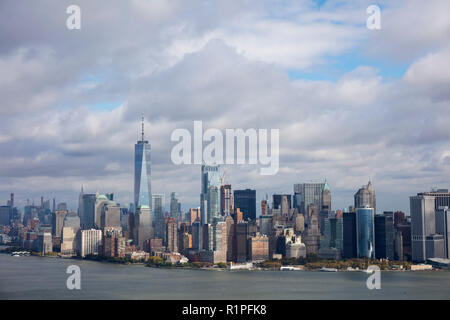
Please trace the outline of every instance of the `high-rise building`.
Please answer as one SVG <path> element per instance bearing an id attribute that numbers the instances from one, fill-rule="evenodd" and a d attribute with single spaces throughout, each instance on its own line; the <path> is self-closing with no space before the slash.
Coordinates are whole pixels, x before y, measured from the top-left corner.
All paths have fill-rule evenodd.
<path id="1" fill-rule="evenodd" d="M 331 194 L 329 194 L 329 188 L 326 179 L 324 183 L 308 183 L 294 184 L 294 206 L 300 211 L 298 212 L 306 213 L 306 208 L 311 204 L 315 204 L 319 211 L 322 210 L 323 200 L 323 195 L 325 190 L 326 197 L 330 196 L 330 199 L 327 198 L 325 205 L 329 205 L 331 209 Z"/>
<path id="2" fill-rule="evenodd" d="M 243 263 L 241 262 L 246 262 L 248 257 L 248 222 L 244 222 L 236 223 L 235 226 L 235 249 L 236 251 L 234 255 L 235 257 L 235 261 L 238 262 Z"/>
<path id="3" fill-rule="evenodd" d="M 83 194 L 82 197 L 82 207 L 81 214 L 82 212 L 81 220 L 81 224 L 83 229 L 87 230 L 95 227 L 95 212 L 96 194 Z"/>
<path id="4" fill-rule="evenodd" d="M 165 220 L 164 215 L 165 199 L 165 195 L 163 194 L 152 194 L 152 215 L 154 231 L 154 235 L 156 238 L 165 239 Z"/>
<path id="5" fill-rule="evenodd" d="M 411 231 L 412 247 L 412 261 L 424 261 L 427 259 L 426 250 L 426 237 L 436 233 L 435 212 L 435 196 L 419 194 L 416 196 L 411 196 L 410 199 Z"/>
<path id="6" fill-rule="evenodd" d="M 324 186 L 322 192 L 322 198 L 321 211 L 331 211 L 331 192 L 326 179 L 325 178 Z"/>
<path id="7" fill-rule="evenodd" d="M 12 212 L 12 207 L 10 206 L 0 206 L 0 225 L 9 225 Z"/>
<path id="8" fill-rule="evenodd" d="M 170 198 L 170 216 L 174 218 L 175 220 L 179 222 L 181 221 L 180 217 L 181 213 L 181 205 L 179 201 L 175 192 L 172 192 Z"/>
<path id="9" fill-rule="evenodd" d="M 167 247 L 168 251 L 173 252 L 178 252 L 178 241 L 177 224 L 174 218 L 170 217 L 167 221 L 166 226 L 167 230 L 166 231 L 166 239 Z"/>
<path id="10" fill-rule="evenodd" d="M 146 206 L 152 210 L 151 179 L 151 146 L 148 141 L 144 140 L 144 119 L 142 116 L 142 127 L 141 140 L 135 144 L 135 159 L 134 164 L 135 168 L 134 175 L 134 204 L 136 209 L 139 207 Z"/>
<path id="11" fill-rule="evenodd" d="M 87 230 L 81 230 L 80 243 L 80 251 L 82 257 L 85 257 L 87 255 L 98 255 L 99 253 L 99 247 L 101 246 L 102 242 L 102 231 L 100 230 L 91 229 Z"/>
<path id="12" fill-rule="evenodd" d="M 234 261 L 235 259 L 233 255 L 236 249 L 235 248 L 235 223 L 233 219 L 229 214 L 225 218 L 226 227 L 227 241 L 227 250 L 226 257 L 227 261 Z"/>
<path id="13" fill-rule="evenodd" d="M 433 196 L 435 199 L 435 210 L 437 211 L 441 207 L 446 207 L 444 206 L 450 207 L 450 193 L 448 189 L 436 189 L 438 190 L 433 190 L 429 192 L 426 192 L 418 193 L 419 197 L 421 195 Z"/>
<path id="14" fill-rule="evenodd" d="M 52 214 L 52 235 L 55 237 L 60 239 L 65 217 L 68 213 L 66 210 L 55 210 Z"/>
<path id="15" fill-rule="evenodd" d="M 320 249 L 328 249 L 335 248 L 340 256 L 342 256 L 343 248 L 343 218 L 326 218 L 324 222 L 325 226 L 324 227 L 324 236 L 320 243 Z"/>
<path id="16" fill-rule="evenodd" d="M 254 236 L 250 237 L 249 242 L 249 260 L 256 262 L 259 261 L 264 261 L 269 260 L 269 239 L 267 235 L 261 235 L 259 234 Z"/>
<path id="17" fill-rule="evenodd" d="M 355 208 L 363 208 L 367 207 L 375 209 L 374 210 L 374 214 L 376 214 L 376 201 L 375 192 L 371 182 L 370 180 L 367 185 L 360 188 L 354 196 Z"/>
<path id="18" fill-rule="evenodd" d="M 201 216 L 200 207 L 196 208 L 191 208 L 189 212 L 189 220 L 191 225 L 196 221 L 201 221 Z"/>
<path id="19" fill-rule="evenodd" d="M 221 211 L 220 209 L 222 215 L 231 215 L 233 212 L 233 204 L 232 189 L 230 184 L 225 184 L 227 185 L 222 185 L 220 188 L 220 194 L 221 202 L 220 200 L 221 209 Z"/>
<path id="20" fill-rule="evenodd" d="M 356 208 L 356 222 L 357 244 L 357 253 L 359 258 L 375 258 L 374 225 L 374 208 L 364 207 L 366 208 Z"/>
<path id="21" fill-rule="evenodd" d="M 242 212 L 244 221 L 250 221 L 248 220 L 256 221 L 256 190 L 247 189 L 245 190 L 234 190 L 234 207 L 235 209 L 239 208 Z"/>
<path id="22" fill-rule="evenodd" d="M 213 227 L 214 238 L 213 247 L 214 262 L 216 263 L 221 262 L 226 262 L 227 260 L 227 226 L 226 222 L 222 221 L 221 221 L 214 224 Z"/>
<path id="23" fill-rule="evenodd" d="M 449 207 L 445 206 L 441 206 L 436 213 L 436 233 L 442 235 L 444 238 L 445 257 L 446 259 L 450 259 L 450 212 Z"/>
<path id="24" fill-rule="evenodd" d="M 213 219 L 219 215 L 220 207 L 220 192 L 221 182 L 220 165 L 202 165 L 201 170 L 201 195 L 200 193 L 201 223 L 203 224 L 212 223 Z"/>
<path id="25" fill-rule="evenodd" d="M 152 214 L 151 209 L 147 206 L 143 205 L 138 207 L 134 216 L 134 225 L 135 235 L 133 239 L 136 245 L 139 249 L 143 250 L 145 241 L 153 237 Z"/>
<path id="26" fill-rule="evenodd" d="M 283 213 L 286 212 L 290 209 L 292 208 L 291 203 L 291 195 L 287 194 L 282 194 L 284 195 L 278 194 L 274 194 L 273 197 L 273 209 L 281 209 L 282 214 Z"/>
<path id="27" fill-rule="evenodd" d="M 39 234 L 38 235 L 37 239 L 38 249 L 42 256 L 52 252 L 53 245 L 52 240 L 52 234 L 48 232 L 43 232 Z"/>
<path id="28" fill-rule="evenodd" d="M 395 233 L 393 219 L 393 212 L 384 212 L 383 216 L 379 214 L 374 216 L 375 230 L 375 257 L 378 259 L 385 259 L 394 260 L 395 256 Z"/>
<path id="29" fill-rule="evenodd" d="M 321 237 L 319 225 L 319 219 L 317 211 L 317 205 L 313 204 L 308 205 L 310 214 L 307 220 L 308 221 L 306 231 L 305 230 L 304 242 L 306 246 L 306 255 L 314 254 L 318 254 L 320 245 L 320 237 Z"/>

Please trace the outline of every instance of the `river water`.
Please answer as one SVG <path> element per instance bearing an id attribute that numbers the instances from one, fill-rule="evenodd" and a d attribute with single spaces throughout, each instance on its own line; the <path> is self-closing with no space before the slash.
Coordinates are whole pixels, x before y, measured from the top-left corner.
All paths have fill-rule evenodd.
<path id="1" fill-rule="evenodd" d="M 218 299 L 222 300 L 237 299 L 370 299 L 450 299 L 450 271 L 402 272 L 381 272 L 381 290 L 369 290 L 366 285 L 366 280 L 370 275 L 360 272 L 328 272 L 290 271 L 232 271 L 165 269 L 148 268 L 141 265 L 125 265 L 68 259 L 35 257 L 31 256 L 15 257 L 5 254 L 0 254 L 0 299 L 201 299 Z M 81 271 L 81 290 L 68 290 L 65 282 L 69 276 L 65 271 L 69 265 L 78 265 Z"/>

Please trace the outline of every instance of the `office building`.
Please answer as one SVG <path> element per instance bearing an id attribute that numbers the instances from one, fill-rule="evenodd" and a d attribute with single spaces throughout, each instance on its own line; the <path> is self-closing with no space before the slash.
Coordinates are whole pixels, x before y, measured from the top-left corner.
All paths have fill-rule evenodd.
<path id="1" fill-rule="evenodd" d="M 220 194 L 221 180 L 220 165 L 202 165 L 201 170 L 201 195 L 200 193 L 201 223 L 203 224 L 212 223 L 213 219 L 218 216 L 220 208 Z M 214 203 L 209 203 L 211 201 Z"/>
<path id="2" fill-rule="evenodd" d="M 394 260 L 395 256 L 395 233 L 393 219 L 393 212 L 386 212 L 382 215 L 375 215 L 374 219 L 375 227 L 375 257 L 378 259 L 385 259 Z"/>
<path id="3" fill-rule="evenodd" d="M 165 239 L 165 219 L 164 215 L 165 205 L 165 195 L 163 194 L 152 194 L 152 216 L 154 231 L 154 235 L 156 238 Z"/>
<path id="4" fill-rule="evenodd" d="M 438 211 L 440 207 L 450 207 L 450 193 L 448 189 L 436 189 L 438 190 L 433 190 L 429 192 L 426 192 L 418 193 L 418 196 L 430 196 L 434 197 L 435 201 L 435 211 Z"/>
<path id="5" fill-rule="evenodd" d="M 441 206 L 436 212 L 436 233 L 443 236 L 444 238 L 444 243 L 445 257 L 446 259 L 450 259 L 450 224 L 450 211 L 448 207 L 446 206 Z"/>
<path id="6" fill-rule="evenodd" d="M 375 234 L 374 229 L 374 208 L 364 207 L 366 208 L 356 208 L 356 223 L 357 245 L 357 253 L 359 258 L 375 258 L 375 245 L 374 238 Z"/>
<path id="7" fill-rule="evenodd" d="M 249 259 L 253 262 L 264 261 L 269 260 L 269 239 L 266 235 L 262 235 L 258 234 L 249 238 Z"/>
<path id="8" fill-rule="evenodd" d="M 166 228 L 166 242 L 167 250 L 174 253 L 179 251 L 178 250 L 178 241 L 177 224 L 176 220 L 172 217 L 171 217 L 167 219 Z"/>
<path id="9" fill-rule="evenodd" d="M 138 207 L 134 216 L 134 221 L 133 226 L 131 229 L 132 238 L 134 241 L 134 243 L 138 249 L 143 250 L 145 241 L 152 238 L 154 236 L 152 222 L 152 214 L 151 209 L 147 206 L 143 205 L 143 206 Z"/>
<path id="10" fill-rule="evenodd" d="M 412 247 L 412 261 L 426 261 L 427 257 L 426 250 L 426 237 L 436 233 L 435 210 L 435 196 L 419 194 L 416 196 L 411 196 L 410 199 L 411 231 Z"/>
<path id="11" fill-rule="evenodd" d="M 366 207 L 373 208 L 374 214 L 376 214 L 376 198 L 374 189 L 370 180 L 367 185 L 360 188 L 354 196 L 354 197 L 355 208 L 364 208 Z"/>
<path id="12" fill-rule="evenodd" d="M 136 210 L 140 207 L 146 206 L 152 210 L 151 179 L 151 146 L 148 141 L 144 140 L 144 119 L 142 116 L 142 125 L 141 140 L 135 144 L 134 179 L 134 205 Z"/>
<path id="13" fill-rule="evenodd" d="M 246 221 L 252 220 L 255 221 L 256 219 L 256 190 L 247 189 L 245 190 L 234 190 L 234 207 L 236 211 L 238 207 L 243 214 L 243 220 Z"/>
<path id="14" fill-rule="evenodd" d="M 324 234 L 323 238 L 320 243 L 320 249 L 328 249 L 335 248 L 340 258 L 344 250 L 343 241 L 344 243 L 343 234 L 343 218 L 326 218 L 324 222 L 325 226 L 324 227 Z"/>
<path id="15" fill-rule="evenodd" d="M 331 194 L 329 194 L 329 189 L 326 179 L 324 183 L 308 183 L 294 184 L 294 206 L 302 213 L 306 213 L 307 206 L 311 204 L 315 204 L 320 212 L 323 205 L 331 207 Z M 323 202 L 323 195 L 325 191 L 326 197 L 325 202 Z"/>
<path id="16" fill-rule="evenodd" d="M 220 211 L 222 215 L 231 215 L 233 212 L 233 202 L 232 189 L 230 184 L 225 184 L 227 185 L 222 185 L 220 188 L 220 196 L 221 200 L 220 203 L 221 207 Z"/>
<path id="17" fill-rule="evenodd" d="M 88 230 L 81 230 L 80 243 L 80 253 L 82 257 L 84 257 L 88 255 L 98 255 L 99 253 L 99 249 L 102 243 L 102 230 L 90 229 Z"/>

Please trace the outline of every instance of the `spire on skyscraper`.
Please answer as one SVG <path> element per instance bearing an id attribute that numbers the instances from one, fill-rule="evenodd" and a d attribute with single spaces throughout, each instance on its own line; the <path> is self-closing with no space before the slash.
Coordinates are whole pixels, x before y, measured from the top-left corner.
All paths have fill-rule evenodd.
<path id="1" fill-rule="evenodd" d="M 141 141 L 144 141 L 144 116 L 142 113 L 142 137 Z"/>

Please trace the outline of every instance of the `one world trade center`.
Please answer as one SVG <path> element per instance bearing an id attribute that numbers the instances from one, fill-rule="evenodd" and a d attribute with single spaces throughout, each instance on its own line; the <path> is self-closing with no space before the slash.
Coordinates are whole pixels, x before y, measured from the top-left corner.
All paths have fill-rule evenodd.
<path id="1" fill-rule="evenodd" d="M 135 211 L 140 207 L 145 206 L 151 209 L 152 202 L 151 201 L 152 198 L 151 193 L 151 147 L 148 141 L 144 140 L 144 119 L 142 116 L 142 133 L 141 140 L 135 144 L 135 162 L 134 191 L 134 197 Z"/>

